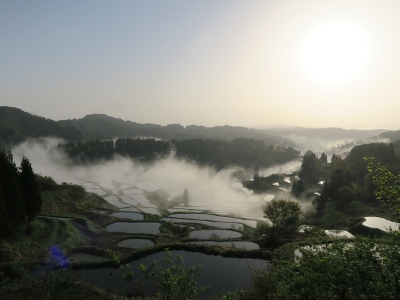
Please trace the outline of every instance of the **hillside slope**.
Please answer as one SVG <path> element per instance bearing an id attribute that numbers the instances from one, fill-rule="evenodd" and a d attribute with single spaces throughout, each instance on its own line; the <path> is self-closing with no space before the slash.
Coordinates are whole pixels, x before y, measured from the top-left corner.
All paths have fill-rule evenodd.
<path id="1" fill-rule="evenodd" d="M 11 145 L 21 142 L 27 138 L 32 137 L 32 138 L 45 137 L 49 136 L 62 138 L 69 141 L 79 141 L 82 137 L 82 132 L 74 127 L 66 126 L 53 120 L 42 117 L 36 116 L 13 107 L 0 106 L 0 143 Z"/>

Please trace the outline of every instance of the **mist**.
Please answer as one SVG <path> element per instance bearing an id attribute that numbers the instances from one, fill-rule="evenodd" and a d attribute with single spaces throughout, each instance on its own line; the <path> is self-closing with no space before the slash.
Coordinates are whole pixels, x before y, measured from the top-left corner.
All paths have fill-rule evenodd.
<path id="1" fill-rule="evenodd" d="M 182 193 L 186 187 L 189 192 L 189 205 L 199 207 L 215 207 L 222 211 L 225 207 L 229 211 L 247 212 L 251 211 L 252 216 L 262 216 L 260 208 L 262 201 L 260 195 L 260 202 L 250 203 L 246 199 L 250 196 L 242 191 L 231 187 L 232 179 L 232 173 L 240 169 L 239 167 L 222 170 L 218 172 L 209 167 L 201 167 L 188 161 L 175 159 L 173 152 L 167 157 L 156 161 L 152 164 L 144 164 L 125 157 L 116 155 L 112 161 L 100 161 L 92 164 L 78 165 L 74 164 L 65 153 L 57 148 L 58 143 L 62 143 L 62 140 L 50 138 L 29 139 L 11 149 L 15 159 L 18 163 L 24 155 L 29 159 L 35 172 L 44 176 L 50 176 L 58 183 L 64 182 L 73 184 L 119 182 L 133 186 L 145 183 L 150 183 L 165 190 L 172 195 Z"/>

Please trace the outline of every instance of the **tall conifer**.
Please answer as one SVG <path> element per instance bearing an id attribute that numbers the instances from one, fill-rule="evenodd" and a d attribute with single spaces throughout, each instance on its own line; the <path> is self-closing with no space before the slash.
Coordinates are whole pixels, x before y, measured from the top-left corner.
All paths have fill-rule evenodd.
<path id="1" fill-rule="evenodd" d="M 41 211 L 42 203 L 41 195 L 40 195 L 33 170 L 29 161 L 26 157 L 23 157 L 21 164 L 20 171 L 21 169 L 20 177 L 21 191 L 22 197 L 22 201 L 24 205 L 28 223 L 34 220 L 35 216 Z"/>

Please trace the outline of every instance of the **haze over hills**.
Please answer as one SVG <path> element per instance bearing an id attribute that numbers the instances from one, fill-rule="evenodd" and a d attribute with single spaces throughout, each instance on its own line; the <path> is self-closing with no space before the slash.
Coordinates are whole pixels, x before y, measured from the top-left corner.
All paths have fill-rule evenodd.
<path id="1" fill-rule="evenodd" d="M 383 129 L 373 130 L 348 130 L 340 128 L 307 128 L 299 127 L 260 129 L 226 125 L 222 126 L 208 127 L 196 125 L 183 126 L 179 124 L 172 124 L 164 126 L 148 123 L 142 124 L 113 117 L 103 114 L 91 114 L 79 119 L 73 119 L 57 121 L 36 116 L 17 108 L 1 106 L 0 111 L 0 143 L 10 145 L 16 144 L 30 137 L 36 138 L 49 136 L 62 138 L 68 141 L 81 141 L 93 139 L 102 139 L 150 137 L 168 140 L 178 140 L 199 138 L 208 139 L 232 140 L 236 138 L 251 138 L 264 141 L 266 145 L 270 144 L 284 146 L 289 146 L 303 150 L 310 146 L 328 147 L 340 141 L 376 137 L 386 138 L 396 133 L 387 132 Z"/>
<path id="2" fill-rule="evenodd" d="M 249 129 L 245 127 L 231 126 L 227 125 L 223 126 L 208 127 L 195 125 L 190 125 L 185 127 L 179 124 L 171 124 L 164 126 L 149 123 L 141 124 L 130 121 L 125 121 L 121 119 L 108 116 L 104 114 L 92 114 L 80 119 L 62 120 L 57 122 L 67 126 L 72 126 L 80 130 L 88 138 L 111 138 L 120 137 L 131 138 L 141 136 L 151 137 L 163 139 L 174 139 L 178 140 L 198 138 L 208 138 L 230 140 L 237 138 L 252 138 L 262 140 L 267 144 L 290 146 L 294 146 L 294 143 L 288 139 L 282 138 L 277 135 L 254 129 Z"/>
<path id="3" fill-rule="evenodd" d="M 307 137 L 331 139 L 341 139 L 345 138 L 349 139 L 360 138 L 364 138 L 376 136 L 388 131 L 385 129 L 372 129 L 368 130 L 348 129 L 339 128 L 335 127 L 325 128 L 315 128 L 293 127 L 286 127 L 282 128 L 276 127 L 274 128 L 270 128 L 265 131 L 276 134 L 280 136 L 284 136 L 288 137 L 292 135 L 299 135 Z"/>

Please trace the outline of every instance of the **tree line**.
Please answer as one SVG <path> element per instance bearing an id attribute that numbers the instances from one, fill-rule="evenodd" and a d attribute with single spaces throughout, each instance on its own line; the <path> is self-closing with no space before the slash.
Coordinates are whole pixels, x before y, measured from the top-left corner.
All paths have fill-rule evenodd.
<path id="1" fill-rule="evenodd" d="M 31 164 L 27 158 L 23 156 L 19 169 L 15 163 L 11 151 L 6 152 L 0 149 L 0 239 L 14 232 L 23 224 L 33 221 L 41 209 L 42 201 Z"/>
<path id="2" fill-rule="evenodd" d="M 202 165 L 206 164 L 215 166 L 219 168 L 234 164 L 246 167 L 253 167 L 257 164 L 263 167 L 267 167 L 275 164 L 284 163 L 293 160 L 299 156 L 299 151 L 290 147 L 267 145 L 261 140 L 243 138 L 239 138 L 229 141 L 214 139 L 188 139 L 180 141 L 176 140 L 168 141 L 153 139 L 128 139 L 122 138 L 115 141 L 109 140 L 96 140 L 85 142 L 59 144 L 59 148 L 65 151 L 73 160 L 81 162 L 89 162 L 97 160 L 105 160 L 112 159 L 115 154 L 135 158 L 139 158 L 145 160 L 150 160 L 160 156 L 168 155 L 171 151 L 175 151 L 178 158 L 183 158 L 192 160 Z"/>

